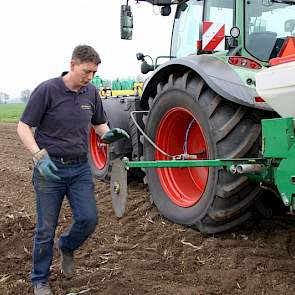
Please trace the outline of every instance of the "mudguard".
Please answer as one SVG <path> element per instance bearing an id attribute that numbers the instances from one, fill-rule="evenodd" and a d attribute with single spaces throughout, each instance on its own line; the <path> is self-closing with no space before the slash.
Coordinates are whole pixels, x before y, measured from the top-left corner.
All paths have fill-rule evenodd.
<path id="1" fill-rule="evenodd" d="M 148 101 L 149 97 L 155 97 L 157 89 L 157 84 L 162 81 L 166 82 L 170 74 L 175 73 L 181 75 L 190 70 L 192 70 L 198 74 L 214 91 L 224 98 L 236 103 L 254 108 L 268 110 L 273 110 L 270 106 L 265 103 L 255 103 L 255 97 L 259 96 L 255 89 L 246 86 L 235 71 L 229 66 L 218 59 L 213 55 L 192 55 L 185 57 L 171 60 L 158 67 L 153 74 L 145 83 L 140 104 L 145 111 L 149 109 Z"/>
<path id="2" fill-rule="evenodd" d="M 130 139 L 123 139 L 116 142 L 110 145 L 110 150 L 112 158 L 116 158 L 118 156 L 132 154 L 132 158 L 139 160 L 142 153 L 142 146 L 139 142 L 140 132 L 132 121 L 130 113 L 133 111 L 140 111 L 139 101 L 139 97 L 135 96 L 130 96 L 126 97 L 113 97 L 106 99 L 102 99 L 102 102 L 106 117 L 110 128 L 121 128 L 125 130 L 130 135 Z M 143 114 L 136 114 L 134 116 L 138 124 L 144 129 L 142 118 Z"/>
<path id="3" fill-rule="evenodd" d="M 102 99 L 103 108 L 110 128 L 122 128 L 130 134 L 128 123 L 129 117 L 127 110 L 127 106 L 128 100 L 125 98 L 112 97 L 107 99 Z M 124 139 L 114 143 L 110 146 L 110 150 L 113 155 L 121 155 L 121 154 L 125 155 L 132 152 L 132 145 L 130 139 Z"/>

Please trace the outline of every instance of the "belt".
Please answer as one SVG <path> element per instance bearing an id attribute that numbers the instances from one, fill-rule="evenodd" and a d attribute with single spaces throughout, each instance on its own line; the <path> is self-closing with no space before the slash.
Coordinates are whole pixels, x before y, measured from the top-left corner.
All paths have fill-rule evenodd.
<path id="1" fill-rule="evenodd" d="M 53 161 L 57 161 L 63 164 L 71 164 L 84 163 L 88 161 L 87 154 L 83 154 L 79 155 L 50 155 L 50 157 Z"/>

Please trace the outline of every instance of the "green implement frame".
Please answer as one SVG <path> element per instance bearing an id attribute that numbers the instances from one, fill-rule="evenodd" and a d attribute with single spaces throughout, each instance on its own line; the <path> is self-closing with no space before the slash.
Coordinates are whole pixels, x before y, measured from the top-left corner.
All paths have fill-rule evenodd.
<path id="1" fill-rule="evenodd" d="M 262 120 L 262 148 L 263 158 L 226 159 L 204 160 L 178 159 L 154 161 L 130 161 L 126 158 L 122 159 L 126 169 L 133 168 L 176 168 L 199 167 L 220 167 L 233 174 L 243 174 L 253 181 L 270 184 L 275 184 L 285 205 L 290 207 L 295 211 L 295 151 L 294 118 L 279 118 L 273 119 Z M 189 158 L 190 155 L 185 155 Z"/>
<path id="2" fill-rule="evenodd" d="M 250 165 L 259 164 L 264 166 L 268 164 L 268 160 L 263 158 L 233 159 L 227 159 L 205 160 L 179 160 L 175 159 L 171 160 L 147 161 L 130 161 L 124 157 L 123 161 L 128 168 L 175 168 L 198 167 L 222 167 L 230 172 L 234 171 L 236 165 L 241 164 Z"/>

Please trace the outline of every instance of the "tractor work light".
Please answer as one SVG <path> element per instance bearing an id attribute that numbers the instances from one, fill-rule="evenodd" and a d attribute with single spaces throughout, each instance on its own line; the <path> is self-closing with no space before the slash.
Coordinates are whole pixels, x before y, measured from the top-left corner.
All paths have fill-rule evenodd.
<path id="1" fill-rule="evenodd" d="M 240 34 L 240 29 L 237 27 L 235 26 L 231 28 L 230 33 L 231 37 L 235 38 L 239 38 L 238 37 Z"/>
<path id="2" fill-rule="evenodd" d="M 243 57 L 237 56 L 231 56 L 233 57 L 229 57 L 228 62 L 232 65 L 246 68 L 251 69 L 261 69 L 262 67 L 259 63 L 251 59 Z"/>

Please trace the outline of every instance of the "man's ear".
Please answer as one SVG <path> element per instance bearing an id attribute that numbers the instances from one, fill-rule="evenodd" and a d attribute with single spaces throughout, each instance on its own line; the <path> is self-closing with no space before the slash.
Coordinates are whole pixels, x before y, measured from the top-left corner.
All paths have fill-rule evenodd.
<path id="1" fill-rule="evenodd" d="M 74 67 L 76 63 L 75 64 L 75 60 L 71 60 L 70 64 L 70 68 L 72 72 L 74 68 Z"/>

